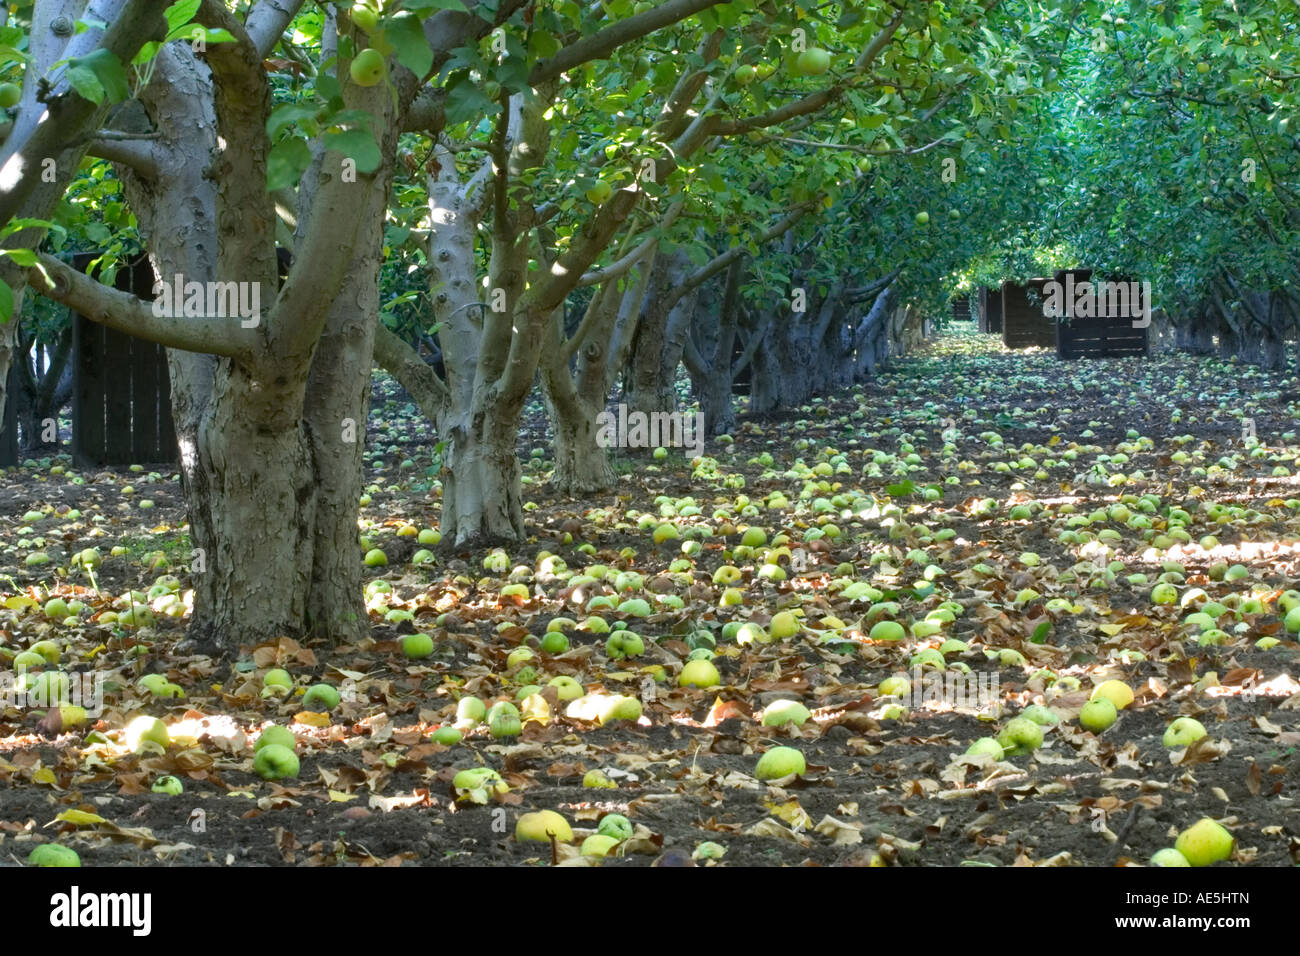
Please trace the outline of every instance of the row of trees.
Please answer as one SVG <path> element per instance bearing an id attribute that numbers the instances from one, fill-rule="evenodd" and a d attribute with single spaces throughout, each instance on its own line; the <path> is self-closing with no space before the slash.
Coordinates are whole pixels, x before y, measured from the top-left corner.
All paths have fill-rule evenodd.
<path id="1" fill-rule="evenodd" d="M 1114 241 L 1127 207 L 1088 160 L 1131 163 L 1134 153 L 1086 105 L 1129 80 L 1107 70 L 1147 62 L 1101 3 L 900 0 L 810 7 L 743 0 L 669 0 L 663 3 L 415 0 L 377 5 L 119 0 L 36 0 L 2 28 L 0 58 L 22 90 L 0 145 L 3 311 L 20 313 L 25 288 L 119 330 L 167 345 L 192 543 L 206 553 L 207 571 L 196 580 L 194 638 L 218 647 L 274 634 L 311 632 L 350 641 L 365 629 L 355 534 L 372 365 L 386 367 L 416 397 L 443 443 L 442 529 L 452 544 L 525 535 L 516 440 L 527 395 L 540 384 L 555 430 L 555 487 L 576 496 L 611 487 L 614 475 L 597 440 L 597 416 L 617 387 L 635 410 L 672 411 L 676 373 L 683 365 L 714 433 L 733 428 L 732 381 L 745 368 L 752 376 L 751 410 L 764 413 L 873 376 L 909 321 L 973 282 L 1034 272 L 1046 255 L 1149 272 L 1162 257 L 1152 234 Z M 83 238 L 111 251 L 142 247 L 160 277 L 258 285 L 261 315 L 170 316 L 71 269 L 61 255 Z M 1152 133 L 1180 100 L 1142 98 Z M 1243 288 L 1266 288 L 1242 257 L 1231 279 Z M 0 382 L 19 341 L 13 321 L 0 348 Z M 1129 190 L 1141 196 L 1162 168 L 1153 158 Z M 1113 39 L 1124 56 L 1092 48 L 1096 29 Z M 1256 71 L 1276 61 L 1241 40 Z M 277 252 L 293 260 L 281 281 Z M 1175 13 L 1179 30 L 1198 15 Z"/>

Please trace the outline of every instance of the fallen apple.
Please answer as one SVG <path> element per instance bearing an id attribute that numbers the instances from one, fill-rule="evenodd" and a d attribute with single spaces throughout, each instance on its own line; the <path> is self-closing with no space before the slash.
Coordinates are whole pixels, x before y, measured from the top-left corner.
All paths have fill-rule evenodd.
<path id="1" fill-rule="evenodd" d="M 183 792 L 183 785 L 180 779 L 173 775 L 167 775 L 157 779 L 151 786 L 151 791 L 155 793 L 161 793 L 174 796 L 179 795 Z"/>
<path id="2" fill-rule="evenodd" d="M 266 746 L 273 745 L 283 746 L 291 750 L 296 750 L 298 741 L 294 733 L 289 728 L 279 725 L 269 725 L 262 731 L 254 745 L 255 752 L 260 750 Z"/>
<path id="3" fill-rule="evenodd" d="M 631 838 L 634 832 L 634 826 L 626 816 L 616 813 L 608 813 L 599 820 L 597 827 L 597 832 L 602 835 L 608 836 L 621 842 Z"/>
<path id="4" fill-rule="evenodd" d="M 711 661 L 698 659 L 689 661 L 685 664 L 678 678 L 677 684 L 683 687 L 692 686 L 700 688 L 716 687 L 722 680 L 716 667 Z"/>
<path id="5" fill-rule="evenodd" d="M 423 633 L 404 635 L 402 642 L 402 650 L 406 657 L 416 659 L 430 656 L 434 650 L 434 642 L 430 635 Z"/>
<path id="6" fill-rule="evenodd" d="M 1022 712 L 1021 716 L 1031 720 L 1043 727 L 1056 725 L 1060 721 L 1060 717 L 1053 711 L 1046 707 L 1041 705 L 1031 705 Z"/>
<path id="7" fill-rule="evenodd" d="M 445 725 L 436 729 L 430 736 L 434 742 L 444 746 L 453 746 L 461 742 L 463 738 L 461 731 L 450 725 Z"/>
<path id="8" fill-rule="evenodd" d="M 519 714 L 499 713 L 495 718 L 489 721 L 489 729 L 491 736 L 495 739 L 517 736 L 522 733 L 522 723 Z"/>
<path id="9" fill-rule="evenodd" d="M 570 701 L 581 697 L 585 692 L 582 684 L 572 677 L 566 675 L 562 675 L 553 678 L 548 682 L 548 686 L 555 687 L 557 692 L 557 696 L 560 701 Z"/>
<path id="10" fill-rule="evenodd" d="M 1196 824 L 1180 833 L 1175 842 L 1175 849 L 1185 857 L 1191 867 L 1207 866 L 1219 861 L 1227 859 L 1232 855 L 1235 841 L 1231 833 L 1217 822 L 1209 818 L 1202 818 Z"/>
<path id="11" fill-rule="evenodd" d="M 764 726 L 777 726 L 787 723 L 792 723 L 799 727 L 810 718 L 810 712 L 800 701 L 784 699 L 772 702 L 764 709 L 762 721 Z"/>
<path id="12" fill-rule="evenodd" d="M 1207 735 L 1207 731 L 1202 723 L 1191 717 L 1182 716 L 1175 719 L 1166 729 L 1162 738 L 1163 745 L 1168 748 L 1187 747 L 1197 740 Z"/>
<path id="13" fill-rule="evenodd" d="M 617 789 L 617 784 L 600 769 L 593 769 L 586 772 L 583 777 L 582 786 L 586 788 L 611 789 Z"/>
<path id="14" fill-rule="evenodd" d="M 168 727 L 160 720 L 148 715 L 140 715 L 132 720 L 125 729 L 125 738 L 128 748 L 137 754 L 147 750 L 159 753 L 164 752 L 169 741 Z"/>
<path id="15" fill-rule="evenodd" d="M 1151 865 L 1158 867 L 1190 867 L 1191 865 L 1183 854 L 1176 849 L 1167 847 L 1157 851 L 1150 859 Z"/>
<path id="16" fill-rule="evenodd" d="M 582 856 L 598 858 L 604 858 L 621 842 L 612 837 L 602 834 L 593 834 L 585 839 L 581 845 L 580 852 Z"/>
<path id="17" fill-rule="evenodd" d="M 1084 704 L 1080 711 L 1079 720 L 1080 725 L 1085 729 L 1095 733 L 1099 733 L 1104 731 L 1114 724 L 1118 716 L 1118 712 L 1113 702 L 1106 696 L 1095 697 Z"/>
<path id="18" fill-rule="evenodd" d="M 1117 680 L 1107 680 L 1096 686 L 1091 695 L 1091 699 L 1104 696 L 1112 702 L 1117 710 L 1122 710 L 1131 705 L 1134 699 L 1133 691 L 1124 682 Z"/>
<path id="19" fill-rule="evenodd" d="M 457 722 L 472 725 L 481 722 L 486 716 L 486 705 L 480 698 L 473 696 L 466 696 L 459 699 L 457 706 Z"/>
<path id="20" fill-rule="evenodd" d="M 755 775 L 757 779 L 766 781 L 780 779 L 793 775 L 806 773 L 806 761 L 802 752 L 793 747 L 779 746 L 772 748 L 762 755 L 756 765 Z"/>
<path id="21" fill-rule="evenodd" d="M 869 638 L 874 641 L 889 642 L 895 642 L 905 640 L 906 632 L 902 625 L 895 621 L 880 621 L 873 625 L 869 633 Z"/>
<path id="22" fill-rule="evenodd" d="M 1031 752 L 1039 748 L 1043 741 L 1043 730 L 1040 725 L 1024 717 L 1016 717 L 1009 721 L 998 734 L 997 741 L 1003 748 L 1005 756 L 1015 756 Z"/>
<path id="23" fill-rule="evenodd" d="M 254 760 L 254 771 L 265 780 L 273 780 L 298 776 L 300 769 L 299 759 L 291 748 L 278 744 L 269 744 L 257 751 Z"/>
<path id="24" fill-rule="evenodd" d="M 81 867 L 80 857 L 73 849 L 54 843 L 47 843 L 37 847 L 28 855 L 28 863 L 33 866 L 42 867 Z"/>
<path id="25" fill-rule="evenodd" d="M 549 809 L 522 814 L 518 819 L 515 832 L 515 839 L 521 842 L 532 841 L 550 843 L 552 836 L 557 842 L 570 843 L 574 840 L 571 828 L 563 816 Z"/>
<path id="26" fill-rule="evenodd" d="M 317 705 L 327 711 L 338 707 L 341 699 L 337 689 L 327 683 L 319 683 L 311 686 L 302 697 L 303 708 L 312 709 Z"/>
<path id="27" fill-rule="evenodd" d="M 985 754 L 999 761 L 1004 757 L 1004 748 L 997 740 L 991 737 L 982 737 L 971 744 L 965 752 L 969 755 L 978 755 Z"/>

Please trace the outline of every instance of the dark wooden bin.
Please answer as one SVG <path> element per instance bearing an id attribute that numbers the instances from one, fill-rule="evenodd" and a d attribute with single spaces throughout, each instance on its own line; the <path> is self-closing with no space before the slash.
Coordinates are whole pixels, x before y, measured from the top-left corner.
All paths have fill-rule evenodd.
<path id="1" fill-rule="evenodd" d="M 979 332 L 998 334 L 1002 333 L 1002 294 L 1001 289 L 995 289 L 981 288 L 979 295 L 977 328 Z"/>
<path id="2" fill-rule="evenodd" d="M 169 372 L 164 347 L 105 328 L 78 314 L 74 316 L 74 383 L 72 405 L 74 463 L 79 467 L 149 463 L 171 463 L 179 460 L 171 409 Z M 149 301 L 153 298 L 154 275 L 148 261 L 143 257 L 118 268 L 114 286 Z M 84 272 L 96 255 L 84 254 L 74 257 L 74 266 Z"/>
<path id="3" fill-rule="evenodd" d="M 1042 305 L 1043 290 L 1049 279 L 1031 279 L 1024 286 L 1007 281 L 1002 285 L 1003 342 L 1008 348 L 1019 349 L 1031 347 L 1055 348 L 1056 343 L 1055 320 L 1044 315 Z M 1036 293 L 1036 301 L 1031 301 L 1029 293 L 1032 288 Z"/>

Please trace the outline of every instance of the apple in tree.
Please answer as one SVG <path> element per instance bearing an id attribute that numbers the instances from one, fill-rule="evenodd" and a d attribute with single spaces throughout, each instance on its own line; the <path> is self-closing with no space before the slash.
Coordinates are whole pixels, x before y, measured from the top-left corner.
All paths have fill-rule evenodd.
<path id="1" fill-rule="evenodd" d="M 0 85 L 0 109 L 9 109 L 18 105 L 21 99 L 21 87 L 13 83 L 4 83 Z"/>
<path id="2" fill-rule="evenodd" d="M 375 48 L 365 48 L 353 60 L 349 69 L 349 73 L 353 82 L 362 87 L 373 87 L 383 80 L 385 73 L 385 59 Z"/>
<path id="3" fill-rule="evenodd" d="M 737 68 L 734 74 L 735 79 L 738 85 L 745 86 L 752 82 L 756 77 L 756 71 L 754 67 L 747 64 L 743 64 Z"/>
<path id="4" fill-rule="evenodd" d="M 923 226 L 927 225 L 930 219 L 928 212 L 924 211 L 921 211 L 915 214 L 915 221 L 917 225 Z"/>
<path id="5" fill-rule="evenodd" d="M 603 203 L 609 199 L 612 194 L 612 189 L 611 185 L 603 180 L 598 180 L 594 186 L 586 192 L 586 196 L 589 201 L 598 205 Z"/>
<path id="6" fill-rule="evenodd" d="M 820 48 L 813 47 L 805 50 L 797 56 L 795 67 L 801 75 L 810 76 L 823 75 L 830 69 L 831 59 L 829 52 Z"/>

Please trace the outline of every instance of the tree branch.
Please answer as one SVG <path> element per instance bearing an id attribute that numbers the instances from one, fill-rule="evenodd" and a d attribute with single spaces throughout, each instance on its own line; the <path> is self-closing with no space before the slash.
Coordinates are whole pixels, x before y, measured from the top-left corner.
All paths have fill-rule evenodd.
<path id="1" fill-rule="evenodd" d="M 29 269 L 27 274 L 28 282 L 35 291 L 65 305 L 95 322 L 124 333 L 172 348 L 245 360 L 251 357 L 261 341 L 256 329 L 243 327 L 240 317 L 206 317 L 198 319 L 155 315 L 153 304 L 128 293 L 113 289 L 79 272 L 51 255 L 40 254 L 40 264 Z"/>

